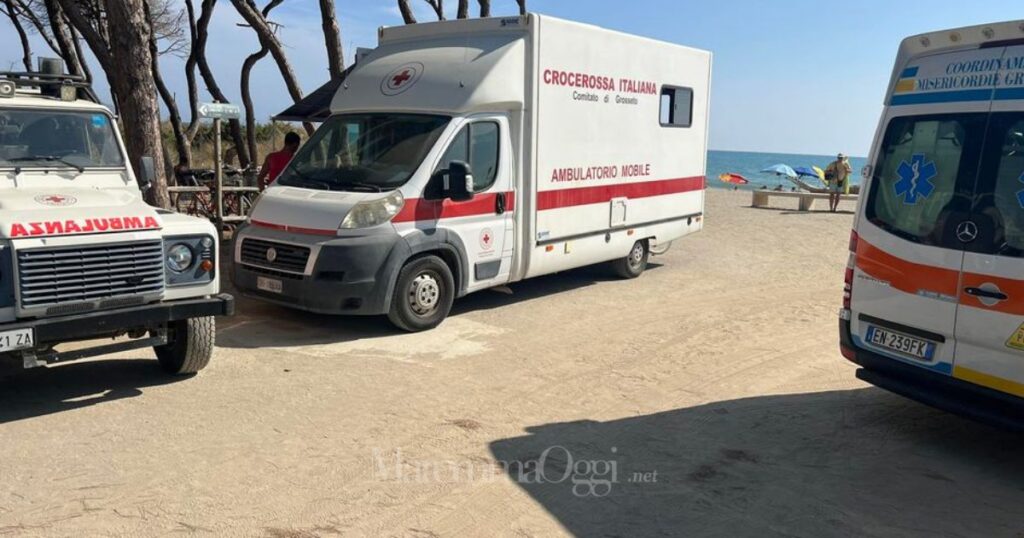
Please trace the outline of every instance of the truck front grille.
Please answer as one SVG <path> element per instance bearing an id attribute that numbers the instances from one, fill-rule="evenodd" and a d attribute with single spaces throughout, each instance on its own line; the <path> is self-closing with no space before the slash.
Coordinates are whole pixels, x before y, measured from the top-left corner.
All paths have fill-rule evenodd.
<path id="1" fill-rule="evenodd" d="M 310 249 L 306 247 L 249 238 L 245 238 L 242 243 L 241 250 L 241 260 L 244 264 L 252 265 L 300 274 L 304 273 L 310 254 Z"/>
<path id="2" fill-rule="evenodd" d="M 165 285 L 163 244 L 160 239 L 127 243 L 25 250 L 17 252 L 18 282 L 21 309 L 48 308 L 47 315 L 63 311 L 52 306 L 77 304 L 79 308 L 108 308 L 123 304 L 137 303 L 140 296 L 161 294 Z"/>

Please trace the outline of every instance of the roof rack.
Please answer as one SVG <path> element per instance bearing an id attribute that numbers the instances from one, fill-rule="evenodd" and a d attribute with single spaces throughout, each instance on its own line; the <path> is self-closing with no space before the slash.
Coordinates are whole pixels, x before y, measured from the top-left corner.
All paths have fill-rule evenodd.
<path id="1" fill-rule="evenodd" d="M 92 88 L 86 77 L 80 75 L 60 74 L 53 74 L 37 72 L 0 72 L 0 80 L 5 80 L 14 84 L 16 88 L 38 88 L 42 94 L 54 97 L 61 97 L 61 87 L 71 87 L 76 89 L 76 98 L 90 101 L 99 104 L 99 99 Z"/>

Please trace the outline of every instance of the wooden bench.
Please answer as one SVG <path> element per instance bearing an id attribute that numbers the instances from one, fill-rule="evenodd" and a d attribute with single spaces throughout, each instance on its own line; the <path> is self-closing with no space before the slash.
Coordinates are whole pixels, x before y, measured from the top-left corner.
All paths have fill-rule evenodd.
<path id="1" fill-rule="evenodd" d="M 792 198 L 798 199 L 798 211 L 809 211 L 815 200 L 828 200 L 830 194 L 820 193 L 798 192 L 788 192 L 765 190 L 755 190 L 752 194 L 752 207 L 759 208 L 769 207 L 769 200 L 771 197 Z M 845 195 L 840 195 L 840 201 L 857 201 L 857 195 Z"/>

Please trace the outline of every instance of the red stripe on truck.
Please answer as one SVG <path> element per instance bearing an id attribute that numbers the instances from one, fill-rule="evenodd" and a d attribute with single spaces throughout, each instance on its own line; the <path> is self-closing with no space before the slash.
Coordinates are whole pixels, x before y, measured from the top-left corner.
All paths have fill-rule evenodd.
<path id="1" fill-rule="evenodd" d="M 614 198 L 641 198 L 697 191 L 705 189 L 705 176 L 692 177 L 588 187 L 544 191 L 537 194 L 537 207 L 539 211 L 607 202 Z"/>
<path id="2" fill-rule="evenodd" d="M 392 221 L 396 223 L 405 222 L 425 221 L 490 214 L 497 214 L 497 201 L 498 193 L 476 194 L 472 200 L 464 202 L 455 202 L 451 200 L 426 200 L 421 198 L 413 199 L 407 199 L 404 207 Z M 513 211 L 515 204 L 515 192 L 505 192 L 505 211 Z"/>

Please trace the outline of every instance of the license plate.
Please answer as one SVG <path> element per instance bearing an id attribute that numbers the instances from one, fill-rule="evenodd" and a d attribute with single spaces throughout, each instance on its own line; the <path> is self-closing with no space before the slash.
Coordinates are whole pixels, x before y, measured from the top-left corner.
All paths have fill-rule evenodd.
<path id="1" fill-rule="evenodd" d="M 263 277 L 257 277 L 257 286 L 259 290 L 280 294 L 283 290 L 282 281 L 280 280 Z"/>
<path id="2" fill-rule="evenodd" d="M 34 333 L 32 328 L 22 329 L 0 332 L 0 352 L 5 352 L 31 348 L 34 347 Z"/>
<path id="3" fill-rule="evenodd" d="M 936 347 L 935 343 L 929 341 L 873 326 L 869 326 L 866 335 L 869 343 L 918 360 L 929 361 L 933 359 Z"/>

